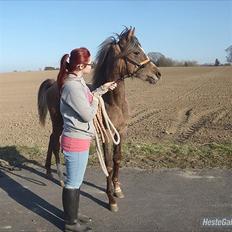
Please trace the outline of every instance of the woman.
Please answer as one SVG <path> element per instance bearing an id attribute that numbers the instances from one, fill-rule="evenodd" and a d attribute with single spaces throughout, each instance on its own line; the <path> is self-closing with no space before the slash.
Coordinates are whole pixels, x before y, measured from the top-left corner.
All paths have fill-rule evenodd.
<path id="1" fill-rule="evenodd" d="M 96 114 L 98 106 L 98 100 L 97 95 L 101 95 L 105 93 L 109 90 L 116 88 L 117 84 L 113 82 L 109 82 L 101 86 L 91 93 L 85 82 L 83 75 L 90 73 L 92 65 L 90 52 L 85 48 L 78 48 L 71 51 L 71 55 L 66 54 L 61 58 L 60 69 L 57 79 L 57 83 L 61 94 L 60 101 L 60 109 L 63 119 L 63 131 L 61 139 L 61 146 L 65 158 L 66 170 L 66 177 L 65 186 L 63 189 L 62 200 L 64 211 L 65 227 L 65 231 L 91 231 L 91 229 L 85 225 L 80 225 L 78 217 L 80 187 L 83 181 L 85 171 L 87 165 L 91 140 L 95 135 L 95 131 L 93 123 L 93 119 Z"/>

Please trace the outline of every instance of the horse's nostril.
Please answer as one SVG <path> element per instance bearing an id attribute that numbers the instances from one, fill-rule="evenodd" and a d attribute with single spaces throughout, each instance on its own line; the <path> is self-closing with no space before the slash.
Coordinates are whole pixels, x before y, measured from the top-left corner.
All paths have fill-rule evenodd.
<path id="1" fill-rule="evenodd" d="M 156 75 L 160 80 L 161 76 L 161 73 L 158 71 L 156 74 Z"/>

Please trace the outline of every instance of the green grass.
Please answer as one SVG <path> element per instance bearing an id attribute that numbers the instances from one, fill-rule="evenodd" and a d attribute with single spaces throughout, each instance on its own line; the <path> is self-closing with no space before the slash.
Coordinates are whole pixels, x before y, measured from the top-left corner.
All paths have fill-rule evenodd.
<path id="1" fill-rule="evenodd" d="M 138 144 L 128 143 L 123 146 L 124 156 L 123 164 L 126 166 L 134 166 L 147 169 L 160 168 L 188 168 L 221 167 L 232 168 L 232 143 L 220 144 L 214 143 L 202 145 L 197 144 L 175 144 L 171 143 L 155 144 Z"/>
<path id="2" fill-rule="evenodd" d="M 132 167 L 136 167 L 144 169 L 171 168 L 211 168 L 215 167 L 224 168 L 232 168 L 232 143 L 226 143 L 223 144 L 213 143 L 201 145 L 199 144 L 185 144 L 163 143 L 153 143 L 149 144 L 143 143 L 125 143 L 123 146 L 123 158 L 121 162 L 121 166 Z M 36 146 L 26 147 L 28 146 L 7 146 L 5 147 L 0 147 L 0 159 L 7 161 L 10 165 L 14 165 L 28 163 L 32 163 L 44 165 L 46 157 L 46 151 L 42 150 Z M 91 144 L 90 153 L 89 165 L 100 165 L 95 151 L 95 146 Z M 62 154 L 61 156 L 62 163 L 64 163 Z M 54 165 L 54 156 L 52 162 Z"/>
<path id="3" fill-rule="evenodd" d="M 39 147 L 35 146 L 30 147 L 28 146 L 7 146 L 3 147 L 0 147 L 0 159 L 3 160 L 4 160 L 10 164 L 10 165 L 15 166 L 26 163 L 35 163 L 35 164 L 39 163 L 45 159 L 44 155 L 42 154 L 45 154 Z"/>

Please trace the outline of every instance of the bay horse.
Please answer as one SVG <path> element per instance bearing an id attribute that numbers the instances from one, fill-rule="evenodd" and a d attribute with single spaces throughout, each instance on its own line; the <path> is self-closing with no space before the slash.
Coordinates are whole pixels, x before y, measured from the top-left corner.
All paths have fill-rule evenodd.
<path id="1" fill-rule="evenodd" d="M 121 33 L 110 37 L 101 44 L 96 59 L 96 66 L 94 70 L 92 81 L 91 90 L 93 90 L 105 83 L 111 81 L 116 81 L 118 84 L 117 88 L 112 91 L 107 92 L 103 97 L 105 104 L 106 110 L 112 122 L 120 134 L 120 143 L 117 145 L 113 145 L 111 141 L 103 144 L 104 157 L 107 170 L 109 174 L 107 178 L 107 186 L 106 191 L 109 201 L 109 209 L 114 212 L 118 211 L 118 206 L 114 197 L 123 198 L 124 196 L 119 183 L 119 173 L 120 161 L 122 157 L 122 153 L 121 149 L 125 136 L 129 114 L 125 91 L 125 83 L 124 79 L 128 77 L 136 77 L 142 80 L 147 81 L 151 84 L 157 83 L 161 76 L 159 69 L 150 60 L 142 48 L 135 34 L 135 28 L 125 28 Z M 52 152 L 54 153 L 57 166 L 57 170 L 60 180 L 63 178 L 59 165 L 60 165 L 60 159 L 59 155 L 60 147 L 60 141 L 59 141 L 62 131 L 63 122 L 59 107 L 59 93 L 56 81 L 51 79 L 46 79 L 40 86 L 38 93 L 38 111 L 41 124 L 44 125 L 48 108 L 52 124 L 52 131 L 49 142 L 45 167 L 47 176 L 51 176 L 51 162 Z"/>

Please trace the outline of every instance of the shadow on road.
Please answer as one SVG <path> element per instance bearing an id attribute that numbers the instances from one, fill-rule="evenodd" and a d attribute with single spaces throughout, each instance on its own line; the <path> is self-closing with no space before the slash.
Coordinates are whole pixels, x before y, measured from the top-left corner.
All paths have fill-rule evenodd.
<path id="1" fill-rule="evenodd" d="M 0 168 L 1 175 L 7 176 L 10 182 L 9 186 L 13 183 L 12 190 L 14 187 L 21 188 L 22 193 L 25 189 L 25 188 L 17 182 L 11 178 L 5 173 L 10 173 L 13 175 L 38 185 L 45 186 L 47 185 L 43 181 L 34 179 L 27 176 L 28 177 L 22 176 L 24 175 L 17 174 L 13 171 L 19 171 L 23 169 L 35 174 L 45 179 L 48 179 L 46 174 L 34 168 L 26 165 L 28 164 L 32 164 L 40 168 L 45 168 L 41 164 L 34 160 L 28 159 L 24 156 L 17 150 L 16 146 L 7 146 L 3 147 L 0 147 Z M 109 209 L 108 203 L 102 201 L 88 193 L 82 190 L 80 194 L 87 198 L 88 198 L 103 207 Z M 20 193 L 17 191 L 16 193 L 8 193 L 11 197 L 29 209 L 35 207 L 29 207 L 32 205 L 27 205 L 25 200 L 25 202 L 20 199 L 20 194 L 18 199 L 16 194 Z M 97 189 L 101 191 L 105 192 L 105 189 L 85 180 L 83 184 Z M 36 203 L 40 203 L 44 200 L 29 190 L 25 190 L 30 192 L 31 196 L 28 197 L 34 197 L 38 202 Z M 59 181 L 54 178 L 49 178 L 49 180 L 58 185 L 60 185 Z M 2 187 L 5 191 L 10 189 L 5 190 L 1 183 L 0 187 Z M 40 198 L 39 201 L 36 197 Z M 45 201 L 43 204 L 46 206 Z M 6 161 L 2 163 L 1 161 Z"/>
<path id="2" fill-rule="evenodd" d="M 87 181 L 83 181 L 83 184 L 90 186 L 99 190 L 103 192 L 106 192 L 106 189 L 103 188 L 96 185 L 92 183 Z"/>
<path id="3" fill-rule="evenodd" d="M 0 171 L 0 177 L 3 178 L 0 182 L 0 188 L 5 191 L 8 195 L 10 197 L 18 203 L 20 204 L 29 210 L 35 213 L 53 224 L 61 230 L 63 229 L 63 212 L 59 209 L 52 205 L 48 202 L 30 190 L 24 187 L 19 183 L 14 180 L 6 174 L 1 170 Z M 16 215 L 12 215 L 12 217 L 16 217 Z"/>
<path id="4" fill-rule="evenodd" d="M 34 160 L 30 159 L 29 159 L 24 156 L 17 150 L 16 146 L 6 146 L 4 147 L 0 147 L 0 168 L 4 168 L 4 170 L 12 171 L 16 171 L 22 169 L 24 169 L 36 174 L 39 176 L 49 180 L 58 185 L 60 185 L 59 181 L 54 178 L 48 178 L 46 174 L 42 172 L 41 172 L 34 168 L 27 165 L 28 164 L 32 164 L 40 168 L 44 168 L 40 163 Z M 55 172 L 55 170 L 52 171 Z"/>

